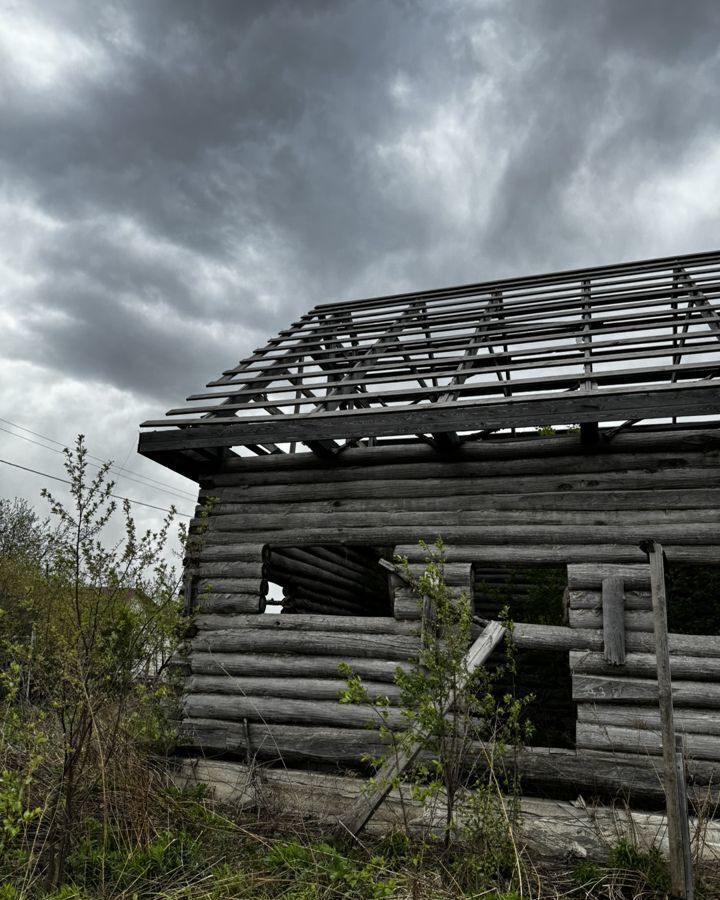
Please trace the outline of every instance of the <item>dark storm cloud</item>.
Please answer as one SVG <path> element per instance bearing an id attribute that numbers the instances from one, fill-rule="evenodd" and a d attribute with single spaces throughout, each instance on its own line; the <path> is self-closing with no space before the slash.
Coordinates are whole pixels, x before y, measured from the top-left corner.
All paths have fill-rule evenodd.
<path id="1" fill-rule="evenodd" d="M 702 142 L 717 139 L 719 6 L 713 2 L 487 2 L 425 2 L 157 0 L 95 4 L 37 1 L 25 28 L 43 30 L 61 61 L 73 51 L 80 61 L 33 75 L 33 61 L 0 56 L 0 175 L 12 200 L 51 220 L 22 246 L 33 280 L 18 295 L 5 352 L 13 359 L 32 359 L 56 373 L 112 384 L 164 406 L 173 405 L 315 302 L 550 268 L 695 249 L 696 235 L 681 234 L 669 248 L 654 240 L 653 223 L 639 236 L 630 212 L 632 187 L 666 177 Z M 618 206 L 599 223 L 590 220 L 596 203 L 610 209 L 614 196 Z"/>

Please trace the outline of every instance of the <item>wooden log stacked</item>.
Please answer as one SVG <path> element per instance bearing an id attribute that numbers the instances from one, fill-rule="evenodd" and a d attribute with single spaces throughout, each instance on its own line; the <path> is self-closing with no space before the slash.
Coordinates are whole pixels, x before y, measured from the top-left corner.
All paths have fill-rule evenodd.
<path id="1" fill-rule="evenodd" d="M 291 616 L 206 614 L 196 617 L 197 635 L 191 640 L 180 737 L 184 746 L 274 760 L 357 763 L 365 753 L 378 754 L 382 749 L 377 730 L 383 722 L 398 729 L 404 723 L 398 709 L 399 690 L 393 683 L 396 668 L 409 665 L 419 651 L 419 629 L 416 623 L 401 623 L 386 617 L 295 614 Z M 343 661 L 362 677 L 370 697 L 387 697 L 391 705 L 385 717 L 363 707 L 338 702 L 340 693 L 347 685 L 338 668 Z"/>
<path id="2" fill-rule="evenodd" d="M 397 549 L 418 565 L 424 561 L 417 540 L 444 537 L 448 565 L 473 566 L 484 575 L 508 567 L 586 563 L 618 565 L 646 562 L 636 544 L 650 534 L 663 543 L 671 561 L 713 563 L 720 552 L 720 430 L 700 429 L 677 432 L 620 432 L 601 453 L 582 455 L 577 437 L 500 437 L 462 446 L 450 456 L 419 445 L 349 449 L 330 461 L 308 453 L 229 459 L 200 485 L 202 497 L 216 497 L 192 571 L 200 624 L 189 654 L 190 678 L 250 679 L 233 692 L 227 682 L 194 680 L 183 726 L 195 747 L 222 752 L 257 753 L 266 759 L 297 752 L 303 759 L 357 761 L 363 751 L 372 752 L 372 732 L 348 724 L 342 705 L 327 697 L 336 688 L 319 681 L 337 681 L 337 663 L 346 660 L 373 685 L 390 687 L 395 666 L 408 663 L 419 637 L 394 629 L 418 626 L 414 620 L 393 620 L 371 586 L 353 565 L 359 547 Z M 602 622 L 594 599 L 577 597 L 571 610 L 573 628 L 536 632 L 518 627 L 515 637 L 530 649 L 573 649 L 585 657 L 575 675 L 604 676 Z M 646 672 L 653 646 L 642 587 L 625 578 L 626 616 L 630 617 L 625 637 L 627 676 Z M 718 639 L 670 636 L 674 670 L 679 681 L 691 681 L 696 659 L 703 673 L 714 673 L 720 654 L 713 649 Z M 266 581 L 282 584 L 298 611 L 294 615 L 266 617 L 276 621 L 310 623 L 297 629 L 256 628 Z M 600 591 L 600 582 L 577 586 L 577 591 Z M 623 705 L 650 708 L 648 703 L 634 700 Z M 379 614 L 380 632 L 371 623 L 373 611 Z M 299 681 L 295 686 L 280 687 L 282 679 Z"/>
<path id="3" fill-rule="evenodd" d="M 568 569 L 570 625 L 582 629 L 603 628 L 603 596 L 599 586 L 613 577 L 623 579 L 625 584 L 625 640 L 628 650 L 621 665 L 608 661 L 605 652 L 571 650 L 570 663 L 572 672 L 573 698 L 578 704 L 576 733 L 578 752 L 582 750 L 661 755 L 661 746 L 656 659 L 653 651 L 652 603 L 649 586 L 649 569 L 646 565 L 620 566 L 570 565 Z M 708 637 L 671 635 L 670 640 L 676 730 L 685 735 L 688 754 L 697 759 L 720 761 L 720 647 Z M 643 652 L 637 652 L 637 642 L 642 641 Z"/>
<path id="4" fill-rule="evenodd" d="M 262 613 L 265 609 L 268 590 L 268 581 L 264 576 L 261 556 L 262 547 L 256 544 L 238 542 L 224 547 L 201 547 L 197 554 L 186 560 L 186 578 L 190 583 L 190 608 L 203 613 Z"/>

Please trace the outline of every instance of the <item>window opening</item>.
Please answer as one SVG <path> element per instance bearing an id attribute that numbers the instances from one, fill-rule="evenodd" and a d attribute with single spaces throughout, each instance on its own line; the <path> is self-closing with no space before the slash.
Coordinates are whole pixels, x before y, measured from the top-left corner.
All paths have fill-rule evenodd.
<path id="1" fill-rule="evenodd" d="M 517 665 L 515 674 L 496 684 L 498 695 L 512 691 L 518 696 L 535 695 L 527 710 L 534 729 L 528 743 L 533 746 L 571 748 L 575 746 L 576 709 L 572 697 L 572 684 L 568 652 L 564 650 L 524 650 L 516 647 L 515 653 Z M 567 585 L 567 571 L 565 566 L 489 565 L 474 566 L 474 602 L 477 615 L 485 619 L 498 618 L 506 606 L 511 621 L 537 624 L 562 625 L 565 619 L 565 589 Z"/>
<path id="2" fill-rule="evenodd" d="M 675 563 L 668 561 L 666 568 L 668 595 L 667 611 L 668 619 L 668 630 L 673 633 L 714 635 L 720 633 L 720 566 L 684 563 Z"/>
<path id="3" fill-rule="evenodd" d="M 280 609 L 281 613 L 311 613 L 328 615 L 377 616 L 392 616 L 392 606 L 387 573 L 378 563 L 381 557 L 392 558 L 392 548 L 382 548 L 363 545 L 282 546 L 266 545 L 263 551 L 264 575 L 279 591 Z"/>

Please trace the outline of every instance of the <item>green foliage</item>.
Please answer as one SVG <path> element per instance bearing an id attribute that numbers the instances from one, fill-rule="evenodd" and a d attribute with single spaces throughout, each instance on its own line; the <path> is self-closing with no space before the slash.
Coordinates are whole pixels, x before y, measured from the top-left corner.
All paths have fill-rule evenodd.
<path id="1" fill-rule="evenodd" d="M 85 809 L 99 807 L 103 825 L 101 847 L 109 833 L 114 807 L 110 786 L 126 776 L 127 767 L 143 746 L 160 744 L 169 730 L 160 705 L 169 691 L 164 668 L 183 628 L 177 596 L 178 581 L 165 551 L 174 517 L 171 512 L 157 531 L 138 532 L 127 502 L 118 510 L 107 463 L 90 477 L 84 440 L 80 435 L 73 451 L 65 450 L 65 465 L 70 484 L 70 505 L 66 505 L 44 490 L 55 526 L 41 520 L 23 503 L 0 502 L 0 522 L 17 528 L 14 540 L 0 539 L 0 591 L 5 612 L 0 617 L 0 690 L 2 698 L 0 740 L 0 851 L 17 849 L 29 824 L 41 814 L 27 796 L 43 792 L 43 860 L 35 863 L 47 871 L 50 884 L 61 884 L 68 855 L 80 836 Z M 106 531 L 118 512 L 122 517 L 123 539 L 108 541 Z"/>
<path id="2" fill-rule="evenodd" d="M 385 759 L 398 758 L 420 742 L 424 759 L 411 770 L 393 779 L 391 788 L 409 783 L 411 796 L 427 806 L 440 798 L 446 808 L 445 841 L 448 846 L 452 833 L 475 848 L 484 860 L 482 873 L 505 871 L 507 859 L 514 860 L 512 830 L 517 820 L 518 805 L 503 794 L 516 795 L 520 789 L 513 773 L 506 771 L 503 763 L 509 749 L 523 744 L 532 731 L 525 712 L 531 697 L 520 699 L 510 691 L 497 695 L 493 686 L 513 679 L 515 663 L 511 623 L 505 618 L 507 633 L 504 661 L 491 669 L 481 666 L 469 672 L 466 655 L 472 640 L 472 606 L 466 595 L 453 596 L 445 583 L 443 543 L 439 538 L 432 548 L 421 544 L 427 555 L 426 567 L 418 579 L 413 579 L 406 560 L 398 559 L 418 597 L 433 613 L 424 623 L 421 649 L 416 664 L 397 670 L 395 680 L 400 689 L 400 709 L 405 728 L 396 732 L 388 726 L 389 700 L 385 697 L 371 699 L 360 678 L 346 665 L 340 666 L 347 685 L 339 701 L 364 704 L 373 709 L 389 751 L 383 758 L 370 761 L 378 767 Z M 469 761 L 484 752 L 483 765 L 476 769 Z M 455 809 L 462 794 L 460 825 Z M 469 882 L 476 878 L 469 872 Z"/>
<path id="3" fill-rule="evenodd" d="M 397 880 L 388 876 L 388 862 L 383 856 L 375 855 L 366 861 L 358 862 L 326 842 L 304 845 L 296 840 L 276 843 L 266 858 L 266 864 L 270 870 L 289 877 L 291 881 L 302 886 L 303 896 L 308 898 L 338 896 L 363 900 L 381 900 L 394 896 Z"/>
<path id="4" fill-rule="evenodd" d="M 609 859 L 610 868 L 624 871 L 631 874 L 639 875 L 650 888 L 660 893 L 667 893 L 670 888 L 670 880 L 668 863 L 657 848 L 652 848 L 648 850 L 641 850 L 635 845 L 627 841 L 620 841 L 611 851 Z"/>

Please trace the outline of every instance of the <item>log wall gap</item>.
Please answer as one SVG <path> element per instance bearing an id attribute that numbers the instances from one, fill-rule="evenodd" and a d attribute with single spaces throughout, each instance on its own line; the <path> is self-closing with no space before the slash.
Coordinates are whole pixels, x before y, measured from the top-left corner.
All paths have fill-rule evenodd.
<path id="1" fill-rule="evenodd" d="M 263 549 L 263 576 L 280 587 L 283 613 L 313 613 L 321 615 L 392 617 L 392 602 L 387 573 L 379 564 L 380 558 L 392 558 L 393 548 L 361 545 L 341 545 L 337 544 L 280 546 L 267 543 Z"/>

